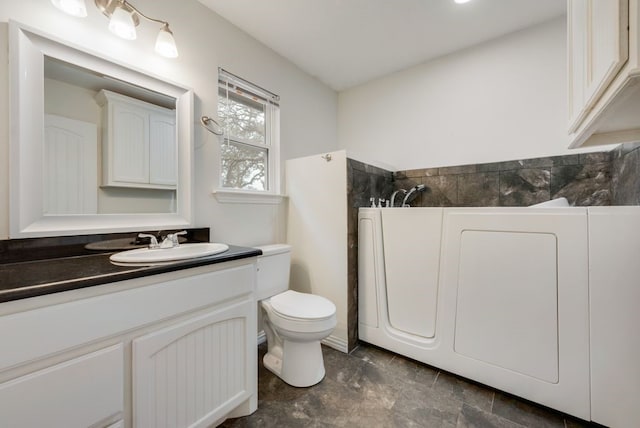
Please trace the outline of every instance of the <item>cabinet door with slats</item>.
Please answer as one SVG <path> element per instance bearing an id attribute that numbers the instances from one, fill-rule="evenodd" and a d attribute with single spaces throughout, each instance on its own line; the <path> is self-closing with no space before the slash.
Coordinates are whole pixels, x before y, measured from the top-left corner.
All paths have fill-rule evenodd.
<path id="1" fill-rule="evenodd" d="M 254 368 L 256 355 L 255 338 L 250 345 L 251 315 L 256 306 L 250 301 L 246 300 L 222 309 L 213 311 L 135 339 L 133 345 L 134 424 L 138 427 L 208 427 L 247 399 L 255 391 L 253 383 L 256 379 Z"/>

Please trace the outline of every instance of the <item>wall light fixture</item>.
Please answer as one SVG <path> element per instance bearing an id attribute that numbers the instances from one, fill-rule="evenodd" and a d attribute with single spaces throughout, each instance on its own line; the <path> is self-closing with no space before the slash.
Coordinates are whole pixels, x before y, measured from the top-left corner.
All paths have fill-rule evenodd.
<path id="1" fill-rule="evenodd" d="M 140 17 L 152 22 L 162 24 L 156 40 L 155 51 L 161 55 L 170 58 L 176 58 L 178 53 L 173 34 L 169 27 L 169 22 L 149 17 L 141 12 L 126 0 L 94 0 L 96 6 L 105 16 L 109 18 L 109 30 L 116 35 L 127 40 L 135 40 L 137 36 L 136 32 L 136 28 L 140 23 Z M 67 14 L 78 17 L 86 17 L 87 15 L 85 0 L 51 0 L 53 5 Z"/>

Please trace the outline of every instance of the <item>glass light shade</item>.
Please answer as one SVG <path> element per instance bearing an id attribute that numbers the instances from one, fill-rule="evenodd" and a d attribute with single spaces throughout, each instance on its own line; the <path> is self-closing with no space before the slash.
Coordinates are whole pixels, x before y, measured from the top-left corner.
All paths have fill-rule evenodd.
<path id="1" fill-rule="evenodd" d="M 178 57 L 178 53 L 174 38 L 172 34 L 167 25 L 164 25 L 161 29 L 156 40 L 155 49 L 156 52 L 161 55 L 168 58 L 174 58 Z"/>
<path id="2" fill-rule="evenodd" d="M 116 35 L 127 40 L 135 40 L 137 36 L 135 26 L 132 15 L 121 7 L 117 6 L 114 10 L 109 23 L 109 30 Z"/>
<path id="3" fill-rule="evenodd" d="M 53 5 L 57 8 L 66 13 L 72 16 L 79 17 L 87 17 L 87 12 L 85 2 L 84 0 L 51 0 Z"/>

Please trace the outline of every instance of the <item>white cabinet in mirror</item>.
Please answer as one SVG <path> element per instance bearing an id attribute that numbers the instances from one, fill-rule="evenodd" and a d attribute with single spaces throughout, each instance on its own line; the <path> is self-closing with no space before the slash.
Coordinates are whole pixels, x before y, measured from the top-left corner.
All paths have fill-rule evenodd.
<path id="1" fill-rule="evenodd" d="M 192 211 L 193 92 L 188 88 L 88 52 L 18 23 L 10 21 L 10 106 L 11 110 L 10 173 L 10 238 L 153 229 L 183 228 L 191 225 Z M 127 117 L 127 124 L 116 117 Z"/>

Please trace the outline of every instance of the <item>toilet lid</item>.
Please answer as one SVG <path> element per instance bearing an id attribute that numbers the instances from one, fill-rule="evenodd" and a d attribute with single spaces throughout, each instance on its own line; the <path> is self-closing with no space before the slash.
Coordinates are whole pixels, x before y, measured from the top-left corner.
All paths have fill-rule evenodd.
<path id="1" fill-rule="evenodd" d="M 269 301 L 272 307 L 276 312 L 287 317 L 305 319 L 319 319 L 331 317 L 336 313 L 336 307 L 332 302 L 323 297 L 306 293 L 301 293 L 289 290 L 272 297 Z"/>

